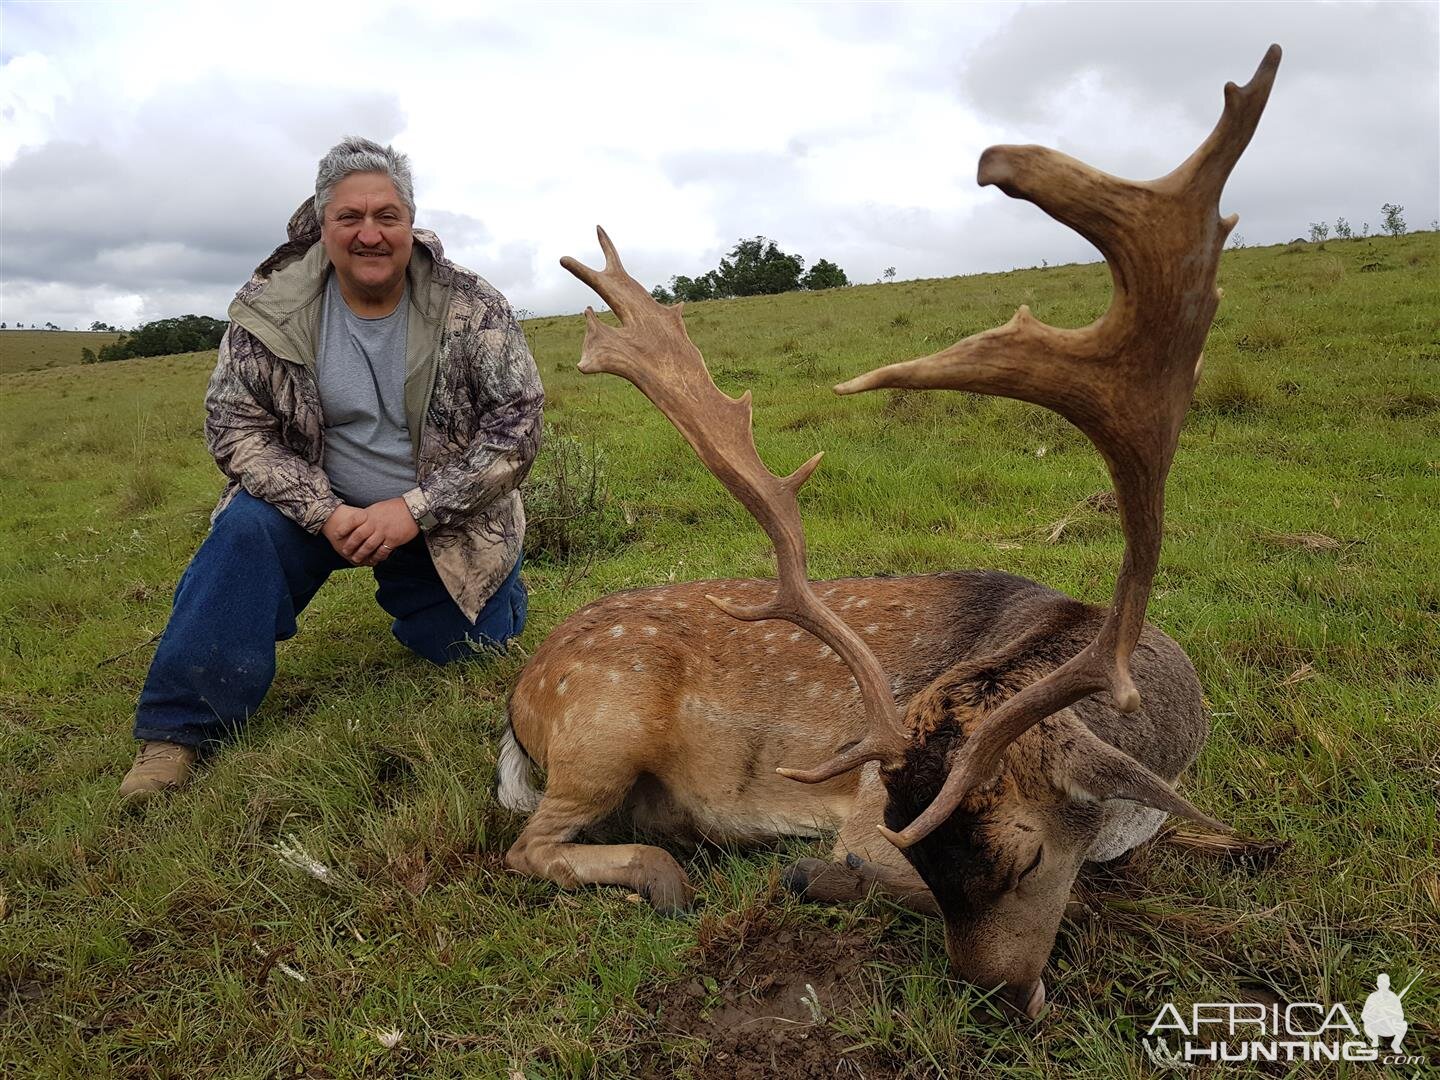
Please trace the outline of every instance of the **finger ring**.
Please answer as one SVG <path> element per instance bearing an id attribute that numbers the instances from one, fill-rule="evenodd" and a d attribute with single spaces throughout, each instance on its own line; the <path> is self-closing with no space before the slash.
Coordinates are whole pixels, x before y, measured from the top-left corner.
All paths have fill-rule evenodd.
<path id="1" fill-rule="evenodd" d="M 379 546 L 384 550 L 392 550 L 391 546 L 383 543 Z"/>

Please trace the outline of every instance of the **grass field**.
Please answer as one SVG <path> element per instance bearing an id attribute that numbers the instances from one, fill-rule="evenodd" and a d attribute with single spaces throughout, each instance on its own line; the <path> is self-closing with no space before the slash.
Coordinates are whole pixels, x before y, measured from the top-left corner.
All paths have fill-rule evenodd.
<path id="1" fill-rule="evenodd" d="M 82 363 L 82 349 L 88 348 L 97 353 L 101 347 L 113 343 L 122 335 L 118 333 L 79 331 L 7 330 L 0 332 L 0 375 L 70 366 Z"/>
<path id="2" fill-rule="evenodd" d="M 1227 252 L 1203 382 L 1171 475 L 1166 544 L 1149 615 L 1195 659 L 1214 717 L 1211 741 L 1185 787 L 1196 803 L 1250 835 L 1289 844 L 1273 863 L 1243 865 L 1160 842 L 1082 879 L 1089 918 L 1065 924 L 1046 976 L 1053 1008 L 1037 1026 L 998 1022 L 974 992 L 947 980 L 940 927 L 876 900 L 851 909 L 803 905 L 776 890 L 778 869 L 823 847 L 795 842 L 760 851 L 705 850 L 686 863 L 701 895 L 694 917 L 662 918 L 616 889 L 569 894 L 504 872 L 501 857 L 521 824 L 493 802 L 493 767 L 506 696 L 527 654 L 572 610 L 609 591 L 671 580 L 770 573 L 766 540 L 631 385 L 574 372 L 583 324 L 574 316 L 526 324 L 548 392 L 546 445 L 534 479 L 531 625 L 510 657 L 466 670 L 429 668 L 392 641 L 364 570 L 337 575 L 306 612 L 260 716 L 187 792 L 127 818 L 111 796 L 133 753 L 128 725 L 174 583 L 204 533 L 220 480 L 203 447 L 201 398 L 213 353 L 7 375 L 0 379 L 0 875 L 0 1074 L 7 1076 L 971 1076 L 1116 1078 L 1152 1075 L 1138 1038 L 1165 1001 L 1340 1001 L 1357 1011 L 1381 970 L 1407 983 L 1408 1048 L 1440 1066 L 1440 514 L 1440 235 Z M 1020 302 L 1056 325 L 1082 325 L 1105 307 L 1109 278 L 1100 264 L 692 305 L 686 322 L 723 390 L 754 389 L 757 445 L 777 473 L 829 451 L 803 496 L 815 577 L 986 566 L 1024 574 L 1094 602 L 1107 602 L 1121 546 L 1115 524 L 1085 504 L 1108 480 L 1084 438 L 1048 413 L 1018 403 L 953 394 L 830 395 L 829 384 L 1005 321 Z M 578 529 L 557 518 L 558 491 L 595 466 L 602 479 Z M 295 868 L 280 853 L 295 843 L 330 869 L 321 880 Z M 808 982 L 816 988 L 821 1022 L 793 1000 Z M 1267 1075 L 1362 1075 L 1305 1065 Z"/>

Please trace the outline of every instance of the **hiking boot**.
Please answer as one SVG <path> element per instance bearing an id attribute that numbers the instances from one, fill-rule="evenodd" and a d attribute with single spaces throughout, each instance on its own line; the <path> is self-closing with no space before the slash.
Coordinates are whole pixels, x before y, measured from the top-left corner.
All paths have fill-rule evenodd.
<path id="1" fill-rule="evenodd" d="M 186 784 L 197 755 L 195 749 L 177 744 L 160 741 L 145 741 L 142 745 L 132 766 L 119 787 L 118 796 L 127 802 L 139 803 L 160 792 L 180 788 Z"/>

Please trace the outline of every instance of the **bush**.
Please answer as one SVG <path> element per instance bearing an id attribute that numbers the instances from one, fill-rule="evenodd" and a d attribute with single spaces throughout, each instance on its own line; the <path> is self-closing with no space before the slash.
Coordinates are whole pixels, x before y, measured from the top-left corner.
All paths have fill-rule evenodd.
<path id="1" fill-rule="evenodd" d="M 154 510 L 163 504 L 168 494 L 169 482 L 165 474 L 148 460 L 134 466 L 122 489 L 120 505 L 123 512 L 132 513 Z"/>
<path id="2" fill-rule="evenodd" d="M 800 281 L 800 287 L 809 291 L 849 286 L 849 282 L 846 273 L 835 264 L 823 258 L 816 262 Z"/>
<path id="3" fill-rule="evenodd" d="M 1231 364 L 1204 373 L 1199 389 L 1195 396 L 1195 408 L 1230 416 L 1237 416 L 1256 411 L 1264 407 L 1269 396 L 1267 389 L 1239 365 Z"/>
<path id="4" fill-rule="evenodd" d="M 605 456 L 593 441 L 588 446 L 570 436 L 555 433 L 543 443 L 538 458 L 522 489 L 527 521 L 524 545 L 526 559 L 538 563 L 564 564 L 575 558 L 615 551 L 633 538 L 633 527 L 623 511 L 612 505 L 604 482 Z"/>
<path id="5" fill-rule="evenodd" d="M 679 275 L 671 278 L 669 288 L 657 285 L 650 293 L 658 302 L 667 303 L 774 294 L 804 289 L 823 289 L 848 285 L 848 279 L 841 268 L 825 259 L 820 259 L 802 279 L 805 263 L 802 257 L 783 252 L 775 242 L 762 235 L 739 241 L 717 268 L 695 278 Z"/>
<path id="6" fill-rule="evenodd" d="M 674 300 L 685 302 L 698 301 L 712 299 L 718 297 L 716 273 L 712 271 L 693 279 L 682 275 L 674 277 L 671 282 Z"/>
<path id="7" fill-rule="evenodd" d="M 1296 335 L 1296 326 L 1288 319 L 1268 313 L 1252 319 L 1236 343 L 1236 348 L 1241 351 L 1265 352 L 1284 348 L 1292 343 Z"/>
<path id="8" fill-rule="evenodd" d="M 1403 235 L 1407 232 L 1407 227 L 1402 215 L 1404 208 L 1398 205 L 1387 203 L 1382 206 L 1383 223 L 1382 228 L 1394 238 Z"/>
<path id="9" fill-rule="evenodd" d="M 799 289 L 804 263 L 802 258 L 782 252 L 776 243 L 762 236 L 739 241 L 728 257 L 721 260 L 717 273 L 717 295 L 739 296 L 772 295 Z"/>
<path id="10" fill-rule="evenodd" d="M 113 343 L 102 347 L 97 360 L 104 362 L 150 356 L 171 355 L 217 348 L 229 323 L 206 316 L 192 314 L 148 323 Z"/>

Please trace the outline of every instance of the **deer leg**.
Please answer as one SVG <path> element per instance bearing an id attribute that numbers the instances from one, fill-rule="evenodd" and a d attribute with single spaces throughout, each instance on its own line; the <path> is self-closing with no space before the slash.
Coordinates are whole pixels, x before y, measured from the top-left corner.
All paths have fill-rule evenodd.
<path id="1" fill-rule="evenodd" d="M 669 853 L 655 846 L 636 844 L 583 844 L 574 841 L 583 829 L 599 823 L 619 806 L 624 799 L 625 787 L 605 795 L 595 791 L 574 792 L 554 791 L 554 776 L 544 798 L 506 855 L 506 866 L 518 872 L 552 881 L 567 890 L 595 884 L 624 885 L 644 897 L 658 910 L 669 913 L 690 908 L 694 892 L 683 869 Z"/>
<path id="2" fill-rule="evenodd" d="M 819 859 L 803 859 L 788 868 L 782 880 L 787 887 L 807 900 L 822 902 L 848 902 L 861 900 L 873 893 L 878 893 L 916 912 L 937 917 L 941 914 L 933 895 L 917 874 L 861 858 L 851 853 L 843 864 Z"/>

